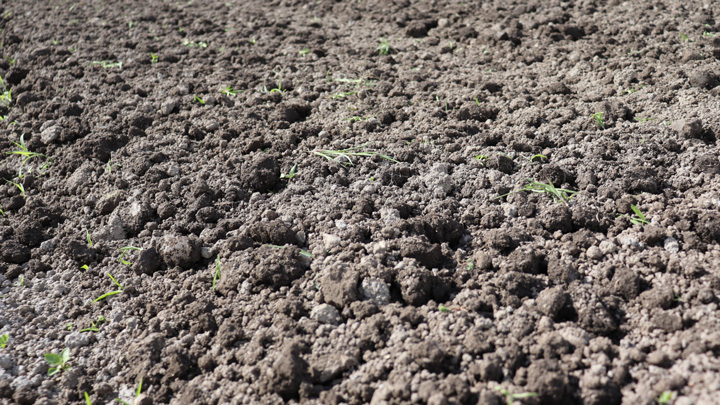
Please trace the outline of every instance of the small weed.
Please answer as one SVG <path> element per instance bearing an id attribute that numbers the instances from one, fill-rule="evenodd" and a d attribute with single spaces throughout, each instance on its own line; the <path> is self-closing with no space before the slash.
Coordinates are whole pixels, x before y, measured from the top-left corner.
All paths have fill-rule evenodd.
<path id="1" fill-rule="evenodd" d="M 631 208 L 634 213 L 633 215 L 629 217 L 630 222 L 634 225 L 642 225 L 649 224 L 649 222 L 639 208 L 633 204 L 631 204 Z M 621 217 L 628 217 L 628 215 L 624 214 L 619 216 Z"/>
<path id="2" fill-rule="evenodd" d="M 682 39 L 682 41 L 689 42 L 693 42 L 688 36 L 681 32 L 678 32 L 678 33 Z"/>
<path id="3" fill-rule="evenodd" d="M 705 31 L 704 30 L 702 34 L 703 38 L 711 38 L 716 36 L 716 34 L 712 32 Z"/>
<path id="4" fill-rule="evenodd" d="M 5 105 L 8 106 L 12 103 L 12 89 L 7 87 L 5 84 L 4 80 L 0 77 L 0 87 L 2 87 L 2 93 L 0 93 L 0 103 Z"/>
<path id="5" fill-rule="evenodd" d="M 87 328 L 81 330 L 78 332 L 99 332 L 99 330 L 98 326 L 104 322 L 106 321 L 104 317 L 102 315 L 98 317 L 97 324 L 96 323 L 91 321 L 91 326 Z"/>
<path id="6" fill-rule="evenodd" d="M 73 324 L 74 323 L 71 322 L 67 323 L 65 330 L 66 329 L 68 331 L 72 331 L 73 327 Z"/>
<path id="7" fill-rule="evenodd" d="M 535 154 L 529 158 L 530 163 L 531 162 L 535 161 L 535 159 L 537 159 L 542 162 L 543 161 L 548 161 L 548 157 L 542 154 Z"/>
<path id="8" fill-rule="evenodd" d="M 450 310 L 442 304 L 438 306 L 439 313 L 440 312 L 450 312 Z"/>
<path id="9" fill-rule="evenodd" d="M 603 112 L 596 112 L 591 115 L 592 118 L 595 122 L 600 128 L 605 129 L 605 126 L 603 120 Z"/>
<path id="10" fill-rule="evenodd" d="M 357 122 L 365 120 L 369 119 L 368 118 L 360 116 L 354 116 L 344 119 L 350 122 Z"/>
<path id="11" fill-rule="evenodd" d="M 642 123 L 654 120 L 653 118 L 648 118 L 634 117 L 633 119 L 638 122 Z"/>
<path id="12" fill-rule="evenodd" d="M 475 160 L 477 160 L 481 166 L 485 167 L 485 164 L 489 158 L 488 156 L 482 154 L 478 154 L 480 155 L 475 156 Z"/>
<path id="13" fill-rule="evenodd" d="M 119 258 L 118 257 L 118 262 L 119 262 L 127 266 L 131 266 L 133 262 L 131 262 L 124 260 L 125 255 L 130 251 L 133 250 L 137 250 L 139 251 L 143 249 L 137 247 L 131 246 L 126 246 L 121 248 L 117 249 L 118 251 L 122 252 Z"/>
<path id="14" fill-rule="evenodd" d="M 231 86 L 227 86 L 221 93 L 227 96 L 235 96 L 240 93 L 244 91 L 245 90 L 236 90 Z"/>
<path id="15" fill-rule="evenodd" d="M 309 53 L 311 53 L 310 52 L 309 48 L 302 48 L 298 53 L 303 57 Z"/>
<path id="16" fill-rule="evenodd" d="M 256 45 L 257 41 L 255 38 L 251 38 L 249 41 L 252 45 Z"/>
<path id="17" fill-rule="evenodd" d="M 390 45 L 389 41 L 384 38 L 380 38 L 380 44 L 377 46 L 375 50 L 381 55 L 388 55 L 391 53 L 392 49 Z"/>
<path id="18" fill-rule="evenodd" d="M 303 249 L 300 249 L 300 255 L 304 256 L 311 259 L 314 257 L 312 253 L 307 250 Z M 265 246 L 278 249 L 280 249 L 284 247 L 284 246 L 270 244 L 266 244 L 262 246 Z"/>
<path id="19" fill-rule="evenodd" d="M 135 398 L 139 397 L 142 391 L 142 387 L 143 379 L 141 378 L 135 392 Z M 114 400 L 124 405 L 131 405 L 131 404 L 119 398 L 117 398 Z"/>
<path id="20" fill-rule="evenodd" d="M 20 275 L 19 281 L 15 283 L 15 286 L 18 287 L 23 287 L 25 286 L 24 282 L 25 282 L 24 276 L 22 275 Z"/>
<path id="21" fill-rule="evenodd" d="M 44 174 L 53 162 L 53 160 L 47 156 L 43 154 L 29 151 L 24 141 L 24 134 L 22 134 L 19 139 L 19 143 L 17 142 L 12 142 L 17 148 L 17 150 L 10 151 L 5 153 L 7 154 L 20 156 L 24 158 L 20 166 L 19 171 L 19 176 L 21 179 L 25 175 L 22 170 L 24 166 L 34 159 L 45 159 L 45 160 L 38 170 L 40 170 L 40 174 Z"/>
<path id="22" fill-rule="evenodd" d="M 118 166 L 118 164 L 111 164 L 111 160 L 108 160 L 108 161 L 105 166 L 104 169 L 106 173 L 111 173 L 114 167 Z"/>
<path id="23" fill-rule="evenodd" d="M 391 157 L 378 152 L 365 150 L 368 144 L 366 143 L 361 145 L 341 150 L 317 150 L 313 151 L 313 154 L 324 157 L 329 160 L 340 163 L 346 166 L 353 166 L 352 157 L 370 157 L 377 156 L 381 158 L 396 163 L 400 163 Z"/>
<path id="24" fill-rule="evenodd" d="M 90 267 L 86 264 L 85 263 L 82 267 L 81 265 L 81 269 L 86 270 L 90 269 L 88 268 Z"/>
<path id="25" fill-rule="evenodd" d="M 6 333 L 2 335 L 0 335 L 0 348 L 4 349 L 5 347 L 6 349 L 9 339 L 9 335 L 10 334 Z"/>
<path id="26" fill-rule="evenodd" d="M 91 237 L 91 236 L 87 228 L 85 228 L 86 234 L 86 240 L 89 246 L 92 247 L 93 247 L 93 243 Z"/>
<path id="27" fill-rule="evenodd" d="M 86 404 L 87 405 L 92 405 L 92 403 L 90 399 L 89 395 L 85 390 L 84 392 L 84 396 Z"/>
<path id="28" fill-rule="evenodd" d="M 201 98 L 199 96 L 195 95 L 193 101 L 202 105 L 205 105 L 205 101 Z"/>
<path id="29" fill-rule="evenodd" d="M 97 66 L 101 66 L 101 67 L 106 69 L 111 68 L 117 68 L 122 69 L 123 64 L 122 62 L 102 61 L 94 61 L 90 63 L 92 64 L 90 65 Z"/>
<path id="30" fill-rule="evenodd" d="M 633 88 L 628 89 L 623 92 L 626 94 L 632 94 L 637 91 L 645 87 L 648 85 L 642 84 L 638 86 Z"/>
<path id="31" fill-rule="evenodd" d="M 521 191 L 526 191 L 538 193 L 545 193 L 550 194 L 555 202 L 566 204 L 576 192 L 568 189 L 556 188 L 549 180 L 547 184 L 533 180 L 528 179 L 529 183 L 519 190 L 496 197 L 497 198 L 502 198 Z"/>
<path id="32" fill-rule="evenodd" d="M 24 187 L 22 184 L 7 180 L 6 181 L 6 182 L 13 185 L 20 190 L 20 195 L 23 197 L 27 196 L 26 195 Z"/>
<path id="33" fill-rule="evenodd" d="M 60 354 L 50 353 L 45 354 L 44 357 L 48 364 L 51 366 L 48 371 L 48 376 L 52 376 L 56 374 L 70 369 L 71 368 L 68 363 L 70 356 L 69 349 L 65 348 Z"/>
<path id="34" fill-rule="evenodd" d="M 500 386 L 496 386 L 494 389 L 498 391 L 505 397 L 507 405 L 512 405 L 516 400 L 539 396 L 534 392 L 530 392 L 514 394 L 509 391 L 510 390 L 505 389 Z"/>
<path id="35" fill-rule="evenodd" d="M 188 40 L 189 39 L 185 39 L 184 41 L 183 39 L 182 45 L 192 48 L 207 48 L 208 44 L 206 42 L 202 41 L 197 42 Z"/>
<path id="36" fill-rule="evenodd" d="M 669 404 L 675 397 L 676 393 L 673 391 L 663 391 L 660 396 L 656 399 L 657 403 L 662 405 Z"/>
<path id="37" fill-rule="evenodd" d="M 289 172 L 290 173 L 285 174 L 281 173 L 280 178 L 281 179 L 287 179 L 289 180 L 293 178 L 296 174 L 297 164 L 294 164 L 291 168 Z"/>
<path id="38" fill-rule="evenodd" d="M 216 283 L 221 277 L 221 264 L 219 258 L 219 256 L 217 256 L 215 262 L 215 269 L 213 277 L 211 290 L 215 290 Z"/>
<path id="39" fill-rule="evenodd" d="M 111 291 L 102 295 L 94 300 L 93 302 L 97 302 L 105 298 L 118 294 L 122 293 L 124 288 L 123 287 L 119 282 L 117 282 L 115 278 L 108 272 L 109 273 L 106 273 L 114 283 L 118 286 L 118 290 Z"/>
<path id="40" fill-rule="evenodd" d="M 128 28 L 131 29 L 132 29 L 138 26 L 138 22 L 136 21 L 132 21 L 128 22 Z"/>
<path id="41" fill-rule="evenodd" d="M 467 259 L 466 264 L 466 266 L 467 270 L 471 271 L 475 269 L 476 266 L 472 260 L 473 259 Z"/>
<path id="42" fill-rule="evenodd" d="M 156 54 L 151 52 L 150 54 L 151 60 L 151 64 L 154 64 L 158 62 L 159 58 L 160 57 Z"/>
<path id="43" fill-rule="evenodd" d="M 358 92 L 352 91 L 348 91 L 350 92 L 344 92 L 335 94 L 329 97 L 332 99 L 337 99 L 344 98 L 348 96 L 356 94 Z"/>
<path id="44" fill-rule="evenodd" d="M 5 216 L 5 215 L 4 211 L 0 208 L 0 215 Z M 2 205 L 0 202 L 0 207 L 2 207 Z"/>
<path id="45" fill-rule="evenodd" d="M 475 97 L 474 100 L 476 104 L 476 105 L 480 106 L 481 105 L 477 97 Z"/>
<path id="46" fill-rule="evenodd" d="M 282 82 L 280 79 L 276 88 L 273 88 L 268 90 L 266 85 L 262 87 L 264 88 L 260 91 L 264 94 L 269 94 L 279 92 L 281 95 L 285 93 L 285 91 L 282 87 Z"/>

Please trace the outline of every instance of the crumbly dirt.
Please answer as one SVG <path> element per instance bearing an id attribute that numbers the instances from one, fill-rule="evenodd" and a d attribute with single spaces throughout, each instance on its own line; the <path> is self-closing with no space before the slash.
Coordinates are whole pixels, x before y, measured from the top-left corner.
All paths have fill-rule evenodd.
<path id="1" fill-rule="evenodd" d="M 720 394 L 720 322 L 717 295 L 720 288 L 720 158 L 720 17 L 712 2 L 663 0 L 641 2 L 548 0 L 463 2 L 387 1 L 5 1 L 0 1 L 0 74 L 5 86 L 0 104 L 0 205 L 0 334 L 10 338 L 0 353 L 0 403 L 49 404 L 109 403 L 117 398 L 138 404 L 314 403 L 319 404 L 503 404 L 511 394 L 522 404 L 654 404 L 664 394 L 672 404 L 712 404 Z M 575 192 L 569 201 L 545 192 L 521 191 L 531 180 Z M 68 369 L 49 377 L 45 353 L 69 352 Z M 4 153 L 20 150 L 21 138 L 30 155 Z"/>

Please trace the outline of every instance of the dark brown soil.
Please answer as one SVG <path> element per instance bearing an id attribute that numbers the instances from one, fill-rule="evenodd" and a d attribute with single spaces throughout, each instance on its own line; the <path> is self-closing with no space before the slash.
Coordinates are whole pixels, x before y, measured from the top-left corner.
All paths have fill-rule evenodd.
<path id="1" fill-rule="evenodd" d="M 5 1 L 0 1 L 0 93 L 0 178 L 0 294 L 0 334 L 10 338 L 0 353 L 0 403 L 47 404 L 108 403 L 117 398 L 138 404 L 316 403 L 431 404 L 636 404 L 712 404 L 720 394 L 720 322 L 717 299 L 720 282 L 720 115 L 720 17 L 714 2 L 526 1 L 465 2 L 357 1 Z M 68 348 L 70 367 L 51 377 L 44 355 Z M 521 189 L 533 181 L 576 192 L 571 199 Z M 31 155 L 18 154 L 22 141 Z M 341 156 L 320 154 L 350 149 Z"/>

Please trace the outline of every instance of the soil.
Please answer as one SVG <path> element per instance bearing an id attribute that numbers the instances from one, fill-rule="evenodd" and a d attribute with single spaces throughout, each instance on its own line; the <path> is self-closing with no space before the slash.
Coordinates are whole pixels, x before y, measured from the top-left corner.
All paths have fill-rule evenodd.
<path id="1" fill-rule="evenodd" d="M 356 1 L 13 1 L 0 1 L 0 91 L 0 178 L 0 296 L 0 334 L 10 338 L 0 353 L 0 403 L 51 404 L 114 402 L 116 398 L 135 404 L 503 404 L 712 404 L 720 393 L 720 322 L 717 295 L 720 288 L 720 116 L 720 17 L 712 2 L 535 1 L 458 2 Z M 44 354 L 70 350 L 66 367 L 52 377 Z M 526 187 L 532 181 L 569 191 L 557 195 Z"/>

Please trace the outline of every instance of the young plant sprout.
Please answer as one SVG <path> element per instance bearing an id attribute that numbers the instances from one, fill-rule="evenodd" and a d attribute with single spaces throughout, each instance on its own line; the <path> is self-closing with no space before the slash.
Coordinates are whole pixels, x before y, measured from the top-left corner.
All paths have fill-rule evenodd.
<path id="1" fill-rule="evenodd" d="M 211 290 L 215 290 L 216 284 L 217 281 L 220 280 L 221 276 L 221 265 L 220 263 L 219 256 L 216 257 L 215 265 L 215 269 L 213 277 Z"/>
<path id="2" fill-rule="evenodd" d="M 48 364 L 51 366 L 48 371 L 48 376 L 52 376 L 56 374 L 70 369 L 71 368 L 68 363 L 70 355 L 68 348 L 65 348 L 60 354 L 50 353 L 45 354 L 44 357 Z"/>
<path id="3" fill-rule="evenodd" d="M 321 156 L 329 160 L 340 163 L 346 166 L 352 166 L 354 165 L 352 157 L 370 157 L 377 156 L 381 158 L 396 163 L 400 163 L 392 157 L 373 151 L 369 151 L 365 149 L 369 143 L 366 143 L 361 145 L 345 149 L 337 150 L 329 150 L 319 149 L 312 152 L 316 155 Z"/>
<path id="4" fill-rule="evenodd" d="M 290 170 L 289 173 L 285 174 L 281 173 L 280 178 L 281 179 L 286 179 L 290 180 L 291 179 L 296 175 L 297 164 L 294 164 Z"/>
<path id="5" fill-rule="evenodd" d="M 380 44 L 377 46 L 375 50 L 381 55 L 388 55 L 392 50 L 389 41 L 384 38 L 380 38 Z"/>
<path id="6" fill-rule="evenodd" d="M 303 249 L 300 249 L 300 253 L 301 255 L 311 259 L 314 257 L 312 253 L 307 250 Z M 283 248 L 283 246 L 270 244 L 266 244 L 262 246 L 272 247 L 271 248 L 279 249 Z"/>
<path id="7" fill-rule="evenodd" d="M 595 112 L 597 113 L 593 113 L 592 116 L 593 119 L 600 128 L 605 129 L 605 126 L 603 120 L 603 112 Z"/>
<path id="8" fill-rule="evenodd" d="M 111 291 L 102 295 L 94 300 L 93 302 L 97 302 L 105 298 L 118 294 L 122 293 L 124 289 L 122 285 L 108 272 L 107 275 L 117 286 L 118 290 Z"/>
<path id="9" fill-rule="evenodd" d="M 2 335 L 0 335 L 0 348 L 4 349 L 5 347 L 6 349 L 9 339 L 9 335 L 10 334 L 6 333 Z"/>
<path id="10" fill-rule="evenodd" d="M 537 395 L 539 394 L 532 392 L 521 393 L 515 394 L 511 393 L 509 390 L 505 389 L 500 386 L 496 386 L 495 389 L 501 393 L 505 397 L 507 405 L 512 405 L 516 400 L 539 396 Z"/>
<path id="11" fill-rule="evenodd" d="M 127 251 L 136 250 L 141 250 L 143 249 L 137 247 L 131 246 L 127 246 L 117 249 L 118 251 L 122 252 L 119 258 L 118 259 L 119 262 L 127 266 L 131 266 L 133 262 L 131 262 L 124 260 L 125 255 L 129 252 Z"/>
<path id="12" fill-rule="evenodd" d="M 649 224 L 649 222 L 639 208 L 633 204 L 631 204 L 631 208 L 634 213 L 634 215 L 630 216 L 629 217 L 630 222 L 634 225 L 642 225 Z M 628 217 L 628 215 L 624 214 L 619 216 L 621 217 Z"/>
<path id="13" fill-rule="evenodd" d="M 533 180 L 528 179 L 529 183 L 524 186 L 520 190 L 512 192 L 496 197 L 497 198 L 501 198 L 522 191 L 526 191 L 538 193 L 545 193 L 550 194 L 555 202 L 566 204 L 576 192 L 568 189 L 556 188 L 549 180 L 547 184 Z"/>

